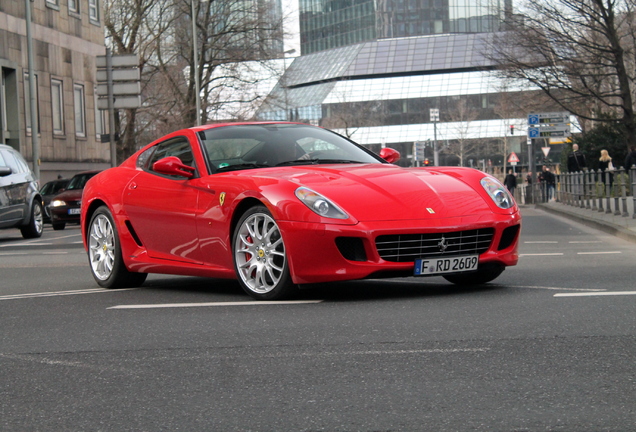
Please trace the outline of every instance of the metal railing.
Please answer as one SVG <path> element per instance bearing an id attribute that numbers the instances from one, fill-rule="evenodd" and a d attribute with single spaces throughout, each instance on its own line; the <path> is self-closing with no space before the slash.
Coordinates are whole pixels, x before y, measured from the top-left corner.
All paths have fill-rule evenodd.
<path id="1" fill-rule="evenodd" d="M 629 169 L 622 167 L 612 170 L 592 170 L 555 175 L 556 179 L 555 192 L 555 199 L 563 204 L 599 212 L 636 219 L 636 172 L 636 164 Z M 524 199 L 526 203 L 534 203 L 547 202 L 549 198 L 548 185 L 542 182 L 531 186 L 530 191 L 526 190 Z"/>

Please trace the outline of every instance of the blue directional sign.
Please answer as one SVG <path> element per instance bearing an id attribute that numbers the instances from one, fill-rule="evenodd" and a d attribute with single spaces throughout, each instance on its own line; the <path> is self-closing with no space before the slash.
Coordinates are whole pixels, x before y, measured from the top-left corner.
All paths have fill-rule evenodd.
<path id="1" fill-rule="evenodd" d="M 538 138 L 540 134 L 540 132 L 539 128 L 535 127 L 531 127 L 529 128 L 528 129 L 528 137 L 531 138 Z"/>
<path id="2" fill-rule="evenodd" d="M 535 114 L 529 114 L 528 117 L 528 124 L 531 125 L 535 125 L 539 124 L 539 115 Z"/>

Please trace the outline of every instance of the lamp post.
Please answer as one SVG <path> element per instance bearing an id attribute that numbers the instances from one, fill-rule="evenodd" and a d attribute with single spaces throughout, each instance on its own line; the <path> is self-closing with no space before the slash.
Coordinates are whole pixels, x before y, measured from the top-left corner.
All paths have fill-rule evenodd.
<path id="1" fill-rule="evenodd" d="M 439 109 L 435 108 L 431 108 L 429 114 L 430 112 L 430 119 L 434 124 L 434 140 L 433 144 L 434 158 L 434 165 L 439 167 L 439 153 L 437 147 L 437 123 L 439 120 Z"/>
<path id="2" fill-rule="evenodd" d="M 36 97 L 36 88 L 34 70 L 34 65 L 33 42 L 31 26 L 32 22 L 31 11 L 31 7 L 30 3 L 34 0 L 25 0 L 26 14 L 27 45 L 28 57 L 29 92 L 29 99 L 31 126 L 32 150 L 33 166 L 33 170 L 36 180 L 40 180 L 40 153 L 38 133 Z"/>
<path id="3" fill-rule="evenodd" d="M 193 49 L 193 63 L 195 83 L 195 92 L 196 114 L 196 125 L 199 126 L 201 125 L 201 112 L 200 91 L 199 66 L 198 58 L 197 35 L 196 24 L 197 20 L 197 16 L 195 10 L 194 0 L 191 0 L 192 27 Z"/>

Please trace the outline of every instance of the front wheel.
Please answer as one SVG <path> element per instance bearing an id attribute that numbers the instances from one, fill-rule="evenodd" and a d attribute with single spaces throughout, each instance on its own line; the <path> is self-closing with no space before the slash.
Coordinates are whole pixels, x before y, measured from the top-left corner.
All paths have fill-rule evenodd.
<path id="1" fill-rule="evenodd" d="M 92 274 L 99 286 L 106 288 L 124 288 L 139 287 L 145 280 L 148 274 L 130 272 L 124 265 L 118 233 L 112 216 L 107 207 L 103 206 L 97 209 L 90 220 L 88 236 L 88 253 Z"/>
<path id="2" fill-rule="evenodd" d="M 454 284 L 464 286 L 485 284 L 495 279 L 505 270 L 505 266 L 501 265 L 494 265 L 480 268 L 475 272 L 468 272 L 463 274 L 447 275 L 443 276 L 446 280 Z"/>
<path id="3" fill-rule="evenodd" d="M 233 249 L 235 270 L 240 284 L 247 293 L 254 298 L 261 300 L 279 300 L 290 296 L 296 291 L 296 287 L 291 280 L 285 247 L 280 229 L 265 206 L 255 206 L 244 213 L 239 221 L 233 237 Z"/>
<path id="4" fill-rule="evenodd" d="M 39 200 L 35 199 L 32 204 L 31 215 L 30 219 L 29 224 L 19 228 L 24 239 L 38 238 L 42 236 L 43 230 L 43 208 L 42 204 Z"/>

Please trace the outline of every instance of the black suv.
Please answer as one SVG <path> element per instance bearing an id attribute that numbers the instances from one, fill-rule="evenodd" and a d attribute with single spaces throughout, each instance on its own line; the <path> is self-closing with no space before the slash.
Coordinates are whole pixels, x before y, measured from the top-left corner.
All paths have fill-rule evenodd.
<path id="1" fill-rule="evenodd" d="M 0 144 L 0 229 L 11 228 L 20 228 L 23 238 L 36 238 L 41 236 L 43 231 L 43 209 L 42 198 L 38 190 L 38 183 L 26 162 L 16 150 L 9 146 Z"/>

